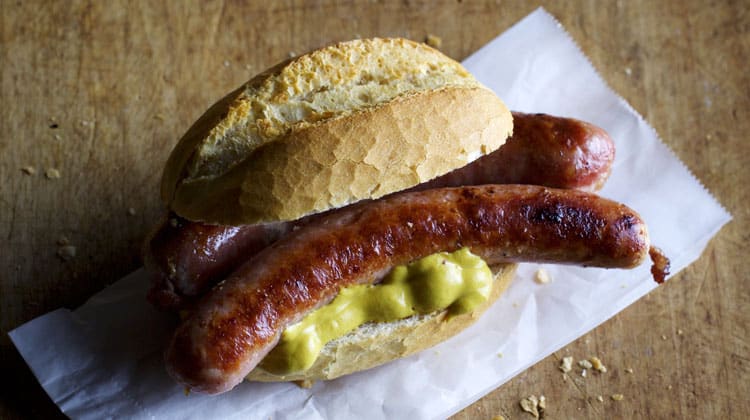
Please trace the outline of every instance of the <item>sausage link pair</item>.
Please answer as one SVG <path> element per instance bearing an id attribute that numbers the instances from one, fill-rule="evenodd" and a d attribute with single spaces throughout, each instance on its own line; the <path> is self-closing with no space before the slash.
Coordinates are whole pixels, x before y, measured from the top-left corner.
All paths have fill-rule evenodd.
<path id="1" fill-rule="evenodd" d="M 533 184 L 559 188 L 594 191 L 600 188 L 609 175 L 614 156 L 614 144 L 605 131 L 593 125 L 577 120 L 540 114 L 514 113 L 514 134 L 500 149 L 452 172 L 412 188 L 413 191 L 444 187 L 489 184 Z M 283 222 L 260 225 L 232 226 L 213 226 L 183 220 L 175 216 L 165 221 L 151 236 L 144 251 L 145 265 L 152 274 L 153 283 L 148 299 L 159 308 L 173 310 L 187 305 L 227 276 L 242 263 L 285 235 L 295 227 L 309 222 L 309 217 L 296 222 Z"/>
<path id="2" fill-rule="evenodd" d="M 342 286 L 376 282 L 391 268 L 440 251 L 453 251 L 466 246 L 490 264 L 531 261 L 604 267 L 634 267 L 643 261 L 650 249 L 646 226 L 637 214 L 625 206 L 589 193 L 520 185 L 485 185 L 469 187 L 435 189 L 403 193 L 366 203 L 355 204 L 317 219 L 290 233 L 246 263 L 212 291 L 178 328 L 166 351 L 167 370 L 180 382 L 197 391 L 216 393 L 227 391 L 240 382 L 275 345 L 285 327 L 332 299 Z"/>

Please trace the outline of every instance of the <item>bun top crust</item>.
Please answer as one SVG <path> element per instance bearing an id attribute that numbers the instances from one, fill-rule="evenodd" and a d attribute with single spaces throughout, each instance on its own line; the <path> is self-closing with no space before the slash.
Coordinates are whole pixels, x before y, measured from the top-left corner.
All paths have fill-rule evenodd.
<path id="1" fill-rule="evenodd" d="M 170 155 L 162 180 L 162 197 L 176 213 L 188 219 L 210 223 L 235 224 L 289 220 L 405 189 L 448 172 L 500 147 L 512 131 L 512 116 L 500 100 L 477 81 L 458 63 L 426 45 L 402 39 L 369 39 L 339 43 L 281 63 L 257 76 L 212 106 L 186 133 Z"/>

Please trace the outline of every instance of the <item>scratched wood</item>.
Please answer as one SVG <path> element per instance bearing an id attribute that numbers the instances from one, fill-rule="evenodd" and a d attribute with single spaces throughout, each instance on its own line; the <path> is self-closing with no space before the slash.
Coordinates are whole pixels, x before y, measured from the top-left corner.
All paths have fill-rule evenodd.
<path id="1" fill-rule="evenodd" d="M 161 168 L 170 148 L 193 120 L 217 98 L 267 66 L 292 54 L 353 37 L 402 36 L 422 41 L 428 33 L 442 37 L 442 50 L 456 59 L 462 59 L 537 7 L 522 0 L 507 1 L 229 2 L 42 2 L 1 0 L 0 41 L 0 234 L 4 240 L 0 249 L 0 350 L 3 375 L 0 418 L 52 418 L 60 416 L 4 334 L 30 319 L 61 306 L 75 307 L 95 292 L 138 267 L 140 242 L 161 211 L 156 190 Z M 750 374 L 748 277 L 740 267 L 749 252 L 748 221 L 750 102 L 750 17 L 743 1 L 635 1 L 542 2 L 572 35 L 608 83 L 648 119 L 672 149 L 733 214 L 735 219 L 717 235 L 699 261 L 669 282 L 589 334 L 546 359 L 455 416 L 459 419 L 532 418 L 520 409 L 518 400 L 527 395 L 546 395 L 548 418 L 750 418 Z M 609 368 L 608 373 L 564 379 L 557 367 L 566 354 L 578 359 L 598 354 Z M 73 251 L 75 255 L 65 261 L 56 253 Z M 615 402 L 609 396 L 620 393 L 625 398 Z"/>

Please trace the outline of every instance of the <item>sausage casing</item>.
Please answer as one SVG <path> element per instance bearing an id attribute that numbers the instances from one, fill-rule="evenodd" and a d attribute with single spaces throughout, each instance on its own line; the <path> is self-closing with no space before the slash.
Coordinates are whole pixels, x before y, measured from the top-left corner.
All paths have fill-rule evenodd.
<path id="1" fill-rule="evenodd" d="M 227 391 L 240 382 L 274 346 L 284 328 L 333 298 L 341 287 L 353 284 L 377 282 L 391 268 L 440 251 L 453 251 L 466 246 L 490 264 L 527 261 L 627 268 L 640 264 L 648 254 L 649 242 L 646 226 L 636 213 L 625 206 L 589 193 L 520 185 L 484 185 L 471 187 L 449 188 L 403 193 L 366 203 L 356 204 L 320 218 L 290 233 L 246 263 L 212 291 L 178 328 L 166 351 L 167 369 L 177 380 L 198 391 L 217 393 Z"/>
<path id="2" fill-rule="evenodd" d="M 533 184 L 559 188 L 597 191 L 607 178 L 614 158 L 614 143 L 604 130 L 582 121 L 542 114 L 527 114 L 514 112 L 514 134 L 500 149 L 450 173 L 414 187 L 412 191 L 434 188 L 489 184 Z M 151 236 L 144 251 L 145 265 L 152 274 L 153 286 L 149 293 L 149 300 L 160 308 L 173 310 L 185 306 L 222 280 L 241 264 L 284 235 L 296 225 L 307 223 L 306 219 L 296 222 L 281 222 L 262 225 L 230 226 L 212 226 L 184 220 L 175 216 L 165 221 Z"/>

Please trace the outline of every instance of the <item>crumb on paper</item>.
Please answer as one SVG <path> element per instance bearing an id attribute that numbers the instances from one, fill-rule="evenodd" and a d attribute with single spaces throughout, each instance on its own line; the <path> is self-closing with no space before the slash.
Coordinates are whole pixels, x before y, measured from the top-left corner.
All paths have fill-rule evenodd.
<path id="1" fill-rule="evenodd" d="M 531 414 L 534 418 L 539 419 L 540 417 L 540 412 L 539 399 L 533 395 L 529 396 L 521 399 L 519 404 L 523 411 Z"/>
<path id="2" fill-rule="evenodd" d="M 252 71 L 253 67 L 251 64 L 247 64 L 244 66 L 245 70 L 250 71 Z"/>
<path id="3" fill-rule="evenodd" d="M 581 360 L 578 362 L 578 366 L 585 369 L 591 369 L 593 366 L 591 362 L 587 360 L 583 359 L 585 360 Z"/>
<path id="4" fill-rule="evenodd" d="M 85 120 L 80 120 L 80 125 L 84 127 L 92 126 L 94 124 L 93 121 Z"/>
<path id="5" fill-rule="evenodd" d="M 632 73 L 632 69 L 630 67 L 626 67 L 624 71 L 625 71 L 626 75 L 630 76 Z"/>
<path id="6" fill-rule="evenodd" d="M 572 370 L 573 358 L 572 356 L 565 356 L 567 357 L 563 357 L 559 368 L 562 372 L 566 373 L 571 371 Z"/>
<path id="7" fill-rule="evenodd" d="M 518 308 L 519 306 L 520 305 L 516 302 L 513 302 L 512 305 L 514 308 Z"/>
<path id="8" fill-rule="evenodd" d="M 538 284 L 546 284 L 550 282 L 551 278 L 549 274 L 545 269 L 541 268 L 535 271 L 534 281 Z"/>
<path id="9" fill-rule="evenodd" d="M 585 369 L 582 369 L 581 373 L 581 377 L 584 377 L 584 379 L 587 375 L 587 369 L 583 368 Z"/>
<path id="10" fill-rule="evenodd" d="M 564 373 L 562 373 L 562 375 L 563 381 L 567 382 L 568 378 L 568 376 Z"/>
<path id="11" fill-rule="evenodd" d="M 135 216 L 137 213 L 135 209 L 136 208 L 130 207 L 127 210 L 127 214 L 131 216 Z"/>
<path id="12" fill-rule="evenodd" d="M 684 333 L 682 329 L 678 329 L 677 331 L 677 335 L 683 335 L 683 333 Z"/>
<path id="13" fill-rule="evenodd" d="M 34 167 L 30 166 L 26 166 L 21 168 L 22 173 L 23 173 L 26 175 L 32 176 L 36 174 L 36 170 Z"/>
<path id="14" fill-rule="evenodd" d="M 223 63 L 224 67 L 229 67 L 231 63 L 230 62 L 229 60 L 224 60 Z"/>
<path id="15" fill-rule="evenodd" d="M 670 384 L 670 385 L 667 386 L 667 389 L 670 390 L 674 387 Z"/>
<path id="16" fill-rule="evenodd" d="M 428 34 L 425 39 L 425 43 L 431 47 L 438 49 L 442 46 L 442 38 L 436 35 L 432 34 Z"/>
<path id="17" fill-rule="evenodd" d="M 667 340 L 667 336 L 666 335 L 662 335 L 661 338 L 663 340 Z"/>
<path id="18" fill-rule="evenodd" d="M 603 373 L 607 373 L 607 368 L 601 361 L 598 357 L 594 356 L 589 359 L 593 368 L 599 372 Z"/>
<path id="19" fill-rule="evenodd" d="M 600 402 L 603 402 L 604 400 L 603 396 L 601 395 L 600 395 L 596 397 L 596 400 Z"/>
<path id="20" fill-rule="evenodd" d="M 626 367 L 625 372 L 629 374 L 633 374 L 634 372 L 635 371 L 631 368 L 627 368 Z"/>
<path id="21" fill-rule="evenodd" d="M 611 395 L 611 399 L 615 401 L 622 401 L 624 398 L 624 396 L 625 395 L 617 393 L 619 394 L 613 394 Z"/>
<path id="22" fill-rule="evenodd" d="M 506 420 L 504 416 L 502 415 L 495 415 L 497 416 L 493 416 L 491 420 Z"/>
<path id="23" fill-rule="evenodd" d="M 76 256 L 76 247 L 72 245 L 65 245 L 58 247 L 57 254 L 57 256 L 64 260 L 64 261 L 68 261 Z"/>
<path id="24" fill-rule="evenodd" d="M 541 411 L 547 410 L 546 409 L 546 398 L 544 395 L 540 395 L 539 398 L 539 407 Z M 540 414 L 542 414 L 541 412 Z"/>
<path id="25" fill-rule="evenodd" d="M 297 56 L 296 52 L 292 50 L 290 50 L 287 55 L 288 55 L 288 58 L 293 58 Z"/>
<path id="26" fill-rule="evenodd" d="M 165 118 L 162 113 L 158 113 L 154 114 L 153 118 L 160 121 L 164 121 L 165 119 Z"/>
<path id="27" fill-rule="evenodd" d="M 308 379 L 304 379 L 306 380 L 300 380 L 294 381 L 295 384 L 301 388 L 306 389 L 311 389 L 315 382 L 316 381 Z"/>
<path id="28" fill-rule="evenodd" d="M 55 140 L 60 141 L 62 140 L 62 137 L 58 134 L 54 134 L 54 136 L 53 136 Z"/>
<path id="29" fill-rule="evenodd" d="M 48 179 L 58 179 L 62 176 L 59 170 L 55 168 L 47 168 L 45 172 L 45 177 Z"/>

